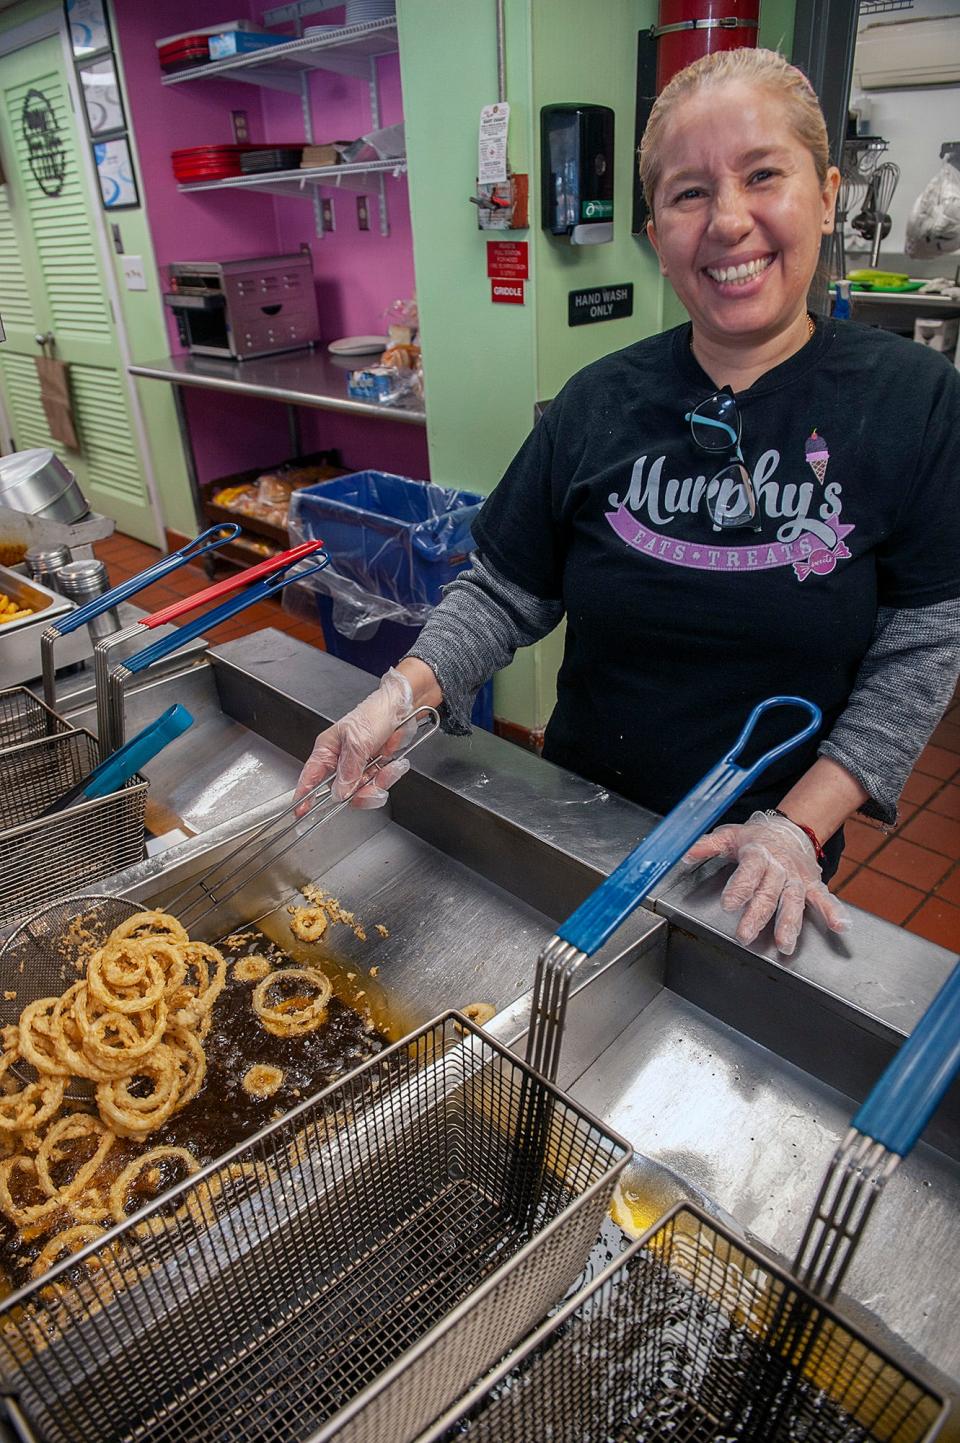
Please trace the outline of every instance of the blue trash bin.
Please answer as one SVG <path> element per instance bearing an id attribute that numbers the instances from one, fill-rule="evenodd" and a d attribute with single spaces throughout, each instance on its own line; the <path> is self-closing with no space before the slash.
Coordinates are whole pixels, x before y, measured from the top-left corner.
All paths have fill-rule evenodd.
<path id="1" fill-rule="evenodd" d="M 478 494 L 376 471 L 362 471 L 301 488 L 292 494 L 289 522 L 291 541 L 322 539 L 330 557 L 330 566 L 310 580 L 327 649 L 333 655 L 378 677 L 400 660 L 415 640 L 429 614 L 441 599 L 443 587 L 468 565 L 473 543 L 470 527 L 484 499 Z M 493 729 L 492 682 L 479 692 L 471 719 L 476 726 Z"/>

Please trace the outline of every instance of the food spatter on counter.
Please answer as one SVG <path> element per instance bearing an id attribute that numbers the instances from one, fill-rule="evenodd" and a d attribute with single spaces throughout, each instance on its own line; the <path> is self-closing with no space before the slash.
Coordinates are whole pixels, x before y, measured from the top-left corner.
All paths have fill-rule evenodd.
<path id="1" fill-rule="evenodd" d="M 14 1287 L 86 1245 L 275 1117 L 381 1049 L 386 1040 L 369 1017 L 334 995 L 332 983 L 317 965 L 299 966 L 278 945 L 253 928 L 232 934 L 215 947 L 191 940 L 178 920 L 159 911 L 130 916 L 98 949 L 80 917 L 70 926 L 71 960 L 79 947 L 78 978 L 61 996 L 42 998 L 23 1008 L 18 1025 L 3 1029 L 0 1073 L 0 1266 Z M 347 923 L 359 935 L 362 930 L 334 898 L 323 898 L 323 919 Z M 67 1098 L 78 1077 L 93 1091 L 89 1100 Z M 265 1109 L 266 1100 L 281 1104 L 279 1112 Z M 187 1210 L 197 1205 L 188 1193 Z"/>

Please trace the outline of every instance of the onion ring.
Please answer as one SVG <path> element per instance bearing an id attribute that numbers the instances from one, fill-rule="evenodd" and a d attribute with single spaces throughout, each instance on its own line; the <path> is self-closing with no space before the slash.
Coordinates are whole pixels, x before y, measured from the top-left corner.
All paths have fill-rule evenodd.
<path id="1" fill-rule="evenodd" d="M 93 1224 L 79 1224 L 55 1235 L 44 1247 L 38 1255 L 31 1268 L 31 1276 L 35 1279 L 41 1276 L 53 1266 L 65 1251 L 68 1255 L 80 1250 L 86 1244 L 104 1235 L 106 1228 Z"/>
<path id="2" fill-rule="evenodd" d="M 327 1006 L 332 995 L 332 985 L 327 977 L 318 969 L 310 967 L 291 967 L 276 970 L 257 984 L 252 995 L 252 1006 L 265 1030 L 276 1036 L 297 1036 L 314 1030 L 326 1020 Z M 317 995 L 300 1006 L 291 1007 L 288 1002 L 271 1005 L 267 1000 L 268 991 L 280 982 L 294 979 L 316 990 Z"/>
<path id="3" fill-rule="evenodd" d="M 115 1136 L 97 1116 L 85 1113 L 75 1113 L 60 1119 L 49 1129 L 36 1156 L 35 1167 L 38 1184 L 47 1195 L 66 1205 L 83 1192 L 106 1158 L 116 1140 Z M 91 1157 L 79 1167 L 69 1183 L 62 1185 L 55 1184 L 50 1173 L 50 1163 L 69 1155 L 62 1150 L 63 1142 L 76 1141 L 89 1135 L 99 1139 Z"/>
<path id="4" fill-rule="evenodd" d="M 69 1070 L 57 1056 L 55 1040 L 50 1030 L 50 1016 L 58 1001 L 56 997 L 38 999 L 27 1005 L 21 1013 L 19 1025 L 19 1048 L 22 1059 L 31 1065 L 40 1073 L 65 1077 L 70 1075 Z"/>
<path id="5" fill-rule="evenodd" d="M 125 1207 L 129 1188 L 145 1168 L 164 1158 L 175 1158 L 185 1164 L 187 1171 L 186 1175 L 191 1175 L 199 1169 L 199 1162 L 186 1148 L 171 1146 L 157 1146 L 136 1158 L 126 1166 L 111 1185 L 109 1193 L 109 1210 L 115 1222 L 125 1222 L 127 1215 Z"/>
<path id="6" fill-rule="evenodd" d="M 259 1099 L 265 1099 L 274 1095 L 283 1082 L 284 1074 L 283 1069 L 267 1064 L 254 1064 L 248 1069 L 243 1078 L 241 1084 L 244 1090 L 252 1097 Z"/>
<path id="7" fill-rule="evenodd" d="M 176 1056 L 169 1047 L 161 1043 L 154 1050 L 152 1054 L 139 1062 L 132 1076 L 101 1082 L 96 1089 L 96 1100 L 101 1116 L 122 1137 L 135 1138 L 144 1137 L 167 1121 L 175 1109 L 180 1094 L 180 1071 Z M 153 1091 L 146 1097 L 138 1097 L 130 1092 L 130 1083 L 142 1075 L 154 1083 Z"/>
<path id="8" fill-rule="evenodd" d="M 260 981 L 272 971 L 272 964 L 265 956 L 258 954 L 250 954 L 238 960 L 233 967 L 233 979 L 244 983 Z"/>
<path id="9" fill-rule="evenodd" d="M 323 907 L 318 905 L 314 905 L 295 909 L 291 917 L 290 929 L 294 936 L 301 940 L 309 943 L 318 941 L 326 931 L 329 923 L 327 914 Z"/>
<path id="10" fill-rule="evenodd" d="M 162 966 L 153 956 L 146 958 L 145 974 L 149 979 L 149 985 L 145 991 L 137 990 L 140 983 L 126 984 L 117 990 L 112 990 L 107 984 L 103 974 L 106 949 L 102 949 L 91 958 L 87 968 L 86 985 L 93 996 L 105 1009 L 126 1013 L 134 1013 L 145 1010 L 162 1000 L 166 989 L 167 981 Z"/>
<path id="11" fill-rule="evenodd" d="M 181 923 L 173 916 L 160 910 L 145 910 L 129 917 L 119 924 L 111 934 L 111 939 L 121 940 L 145 935 L 150 936 L 168 937 L 178 944 L 185 944 L 189 940 L 187 932 Z"/>

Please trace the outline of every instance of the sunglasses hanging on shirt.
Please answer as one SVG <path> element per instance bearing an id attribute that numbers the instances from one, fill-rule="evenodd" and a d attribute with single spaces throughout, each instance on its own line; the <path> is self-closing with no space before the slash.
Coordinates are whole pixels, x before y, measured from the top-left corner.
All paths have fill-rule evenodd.
<path id="1" fill-rule="evenodd" d="M 708 485 L 705 503 L 714 530 L 742 530 L 761 531 L 761 521 L 752 479 L 741 452 L 742 421 L 734 395 L 729 388 L 723 388 L 702 402 L 683 417 L 689 423 L 693 443 L 702 451 L 713 456 L 732 453 L 732 457 L 711 479 Z"/>

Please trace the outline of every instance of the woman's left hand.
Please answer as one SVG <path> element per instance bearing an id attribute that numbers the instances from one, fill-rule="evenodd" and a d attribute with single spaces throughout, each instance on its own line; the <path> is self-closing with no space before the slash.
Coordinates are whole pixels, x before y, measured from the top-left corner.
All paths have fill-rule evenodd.
<path id="1" fill-rule="evenodd" d="M 725 824 L 698 840 L 686 854 L 683 861 L 692 862 L 720 856 L 739 863 L 722 892 L 721 904 L 726 911 L 743 910 L 735 935 L 740 940 L 750 944 L 775 914 L 774 937 L 778 951 L 787 956 L 794 951 L 807 905 L 818 913 L 832 932 L 846 932 L 850 925 L 845 909 L 823 884 L 813 845 L 801 829 L 785 817 L 757 811 L 743 824 Z"/>

